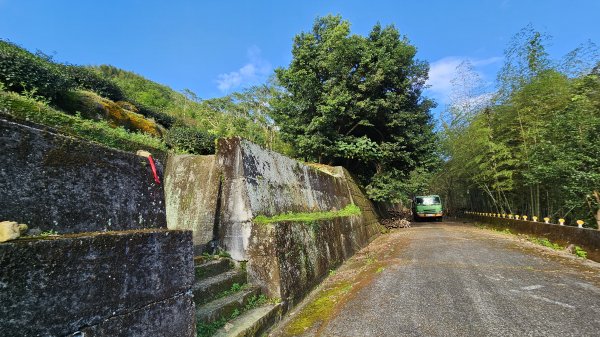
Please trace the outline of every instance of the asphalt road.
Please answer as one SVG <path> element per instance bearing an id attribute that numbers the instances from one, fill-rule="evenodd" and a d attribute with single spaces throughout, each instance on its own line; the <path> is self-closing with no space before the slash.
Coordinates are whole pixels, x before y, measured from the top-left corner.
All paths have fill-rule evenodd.
<path id="1" fill-rule="evenodd" d="M 600 278 L 598 264 L 585 262 L 541 248 L 523 240 L 456 222 L 422 223 L 407 229 L 400 229 L 387 236 L 388 244 L 397 245 L 384 270 L 356 292 L 336 310 L 335 316 L 310 335 L 324 336 L 592 336 L 600 336 Z"/>

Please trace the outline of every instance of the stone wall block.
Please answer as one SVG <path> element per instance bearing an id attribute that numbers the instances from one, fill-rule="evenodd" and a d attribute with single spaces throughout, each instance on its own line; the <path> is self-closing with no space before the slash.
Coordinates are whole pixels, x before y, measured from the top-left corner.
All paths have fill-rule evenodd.
<path id="1" fill-rule="evenodd" d="M 145 228 L 166 228 L 164 197 L 162 185 L 156 184 L 147 159 L 134 154 L 108 148 L 82 140 L 57 134 L 41 126 L 20 124 L 0 118 L 0 163 L 0 220 L 9 220 L 27 224 L 30 229 L 42 231 L 54 230 L 60 233 L 68 233 Z M 154 158 L 161 181 L 163 169 L 161 153 L 155 153 Z"/>
<path id="2" fill-rule="evenodd" d="M 146 325 L 155 326 L 147 331 L 163 331 L 154 335 L 190 336 L 172 329 L 194 323 L 193 304 L 190 293 L 194 277 L 191 231 L 151 230 L 77 234 L 54 237 L 22 239 L 0 244 L 0 330 L 4 336 L 63 336 L 88 327 L 104 325 L 110 332 L 111 322 L 129 329 Z M 176 318 L 169 316 L 177 308 L 181 309 L 180 317 Z M 160 330 L 152 320 L 161 317 L 163 321 Z"/>
<path id="3" fill-rule="evenodd" d="M 210 243 L 214 238 L 214 226 L 217 221 L 217 207 L 221 178 L 221 170 L 214 155 L 203 156 L 187 155 L 172 155 L 168 157 L 165 179 L 165 191 L 167 226 L 171 229 L 187 229 L 193 231 L 193 240 L 196 253 L 200 253 L 210 250 Z"/>

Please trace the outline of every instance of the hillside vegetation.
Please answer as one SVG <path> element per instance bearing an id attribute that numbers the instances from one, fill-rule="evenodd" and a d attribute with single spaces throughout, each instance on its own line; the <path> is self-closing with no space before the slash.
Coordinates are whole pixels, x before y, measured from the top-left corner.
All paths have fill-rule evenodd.
<path id="1" fill-rule="evenodd" d="M 600 227 L 600 62 L 594 45 L 580 46 L 560 60 L 550 59 L 545 48 L 548 39 L 542 34 L 527 26 L 516 36 L 506 51 L 504 68 L 498 74 L 497 92 L 485 93 L 479 90 L 477 75 L 468 64 L 463 64 L 454 83 L 456 94 L 443 122 L 442 145 L 447 160 L 435 179 L 434 189 L 444 195 L 450 208 L 466 208 L 487 212 L 545 217 L 551 217 L 555 223 L 560 217 L 572 224 L 578 219 L 585 220 L 587 226 Z"/>
<path id="2" fill-rule="evenodd" d="M 40 52 L 32 53 L 11 42 L 0 40 L 0 113 L 11 117 L 54 127 L 65 133 L 80 137 L 122 150 L 132 151 L 142 148 L 183 153 L 205 154 L 214 153 L 214 141 L 216 137 L 231 136 L 241 136 L 266 147 L 284 152 L 289 151 L 289 147 L 280 139 L 276 129 L 262 111 L 252 107 L 261 105 L 259 94 L 263 88 L 256 87 L 218 99 L 202 100 L 189 90 L 179 93 L 166 86 L 156 83 L 136 74 L 110 66 L 79 66 L 54 62 L 52 58 Z"/>

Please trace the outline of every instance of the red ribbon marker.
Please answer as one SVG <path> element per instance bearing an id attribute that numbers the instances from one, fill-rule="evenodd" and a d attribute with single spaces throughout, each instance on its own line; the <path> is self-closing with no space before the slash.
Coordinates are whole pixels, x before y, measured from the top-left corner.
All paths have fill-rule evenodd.
<path id="1" fill-rule="evenodd" d="M 147 155 L 149 156 L 147 157 L 151 167 L 155 182 L 158 184 L 160 184 L 160 182 L 155 165 L 154 161 L 151 155 Z"/>
<path id="2" fill-rule="evenodd" d="M 136 154 L 139 156 L 146 157 L 151 167 L 152 172 L 154 177 L 155 182 L 158 184 L 160 184 L 160 180 L 159 179 L 154 161 L 151 155 L 148 151 L 142 150 L 138 150 Z"/>

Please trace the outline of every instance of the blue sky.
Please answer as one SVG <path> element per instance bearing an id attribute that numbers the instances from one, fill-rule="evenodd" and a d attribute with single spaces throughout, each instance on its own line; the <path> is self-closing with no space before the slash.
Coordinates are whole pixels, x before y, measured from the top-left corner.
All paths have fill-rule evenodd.
<path id="1" fill-rule="evenodd" d="M 203 98 L 218 97 L 249 85 L 264 82 L 274 68 L 290 64 L 292 38 L 300 32 L 310 30 L 315 17 L 330 14 L 340 14 L 352 23 L 352 32 L 365 36 L 377 21 L 384 25 L 393 24 L 418 48 L 418 58 L 431 64 L 429 96 L 435 98 L 442 108 L 447 100 L 454 69 L 463 59 L 470 59 L 483 80 L 491 83 L 502 63 L 503 50 L 512 36 L 529 23 L 537 29 L 553 36 L 550 55 L 559 58 L 588 39 L 600 44 L 600 0 L 562 1 L 555 0 L 411 1 L 239 1 L 126 1 L 0 0 L 0 38 L 8 39 L 30 50 L 41 50 L 59 61 L 77 64 L 111 64 L 137 73 L 178 90 L 189 88 Z"/>

